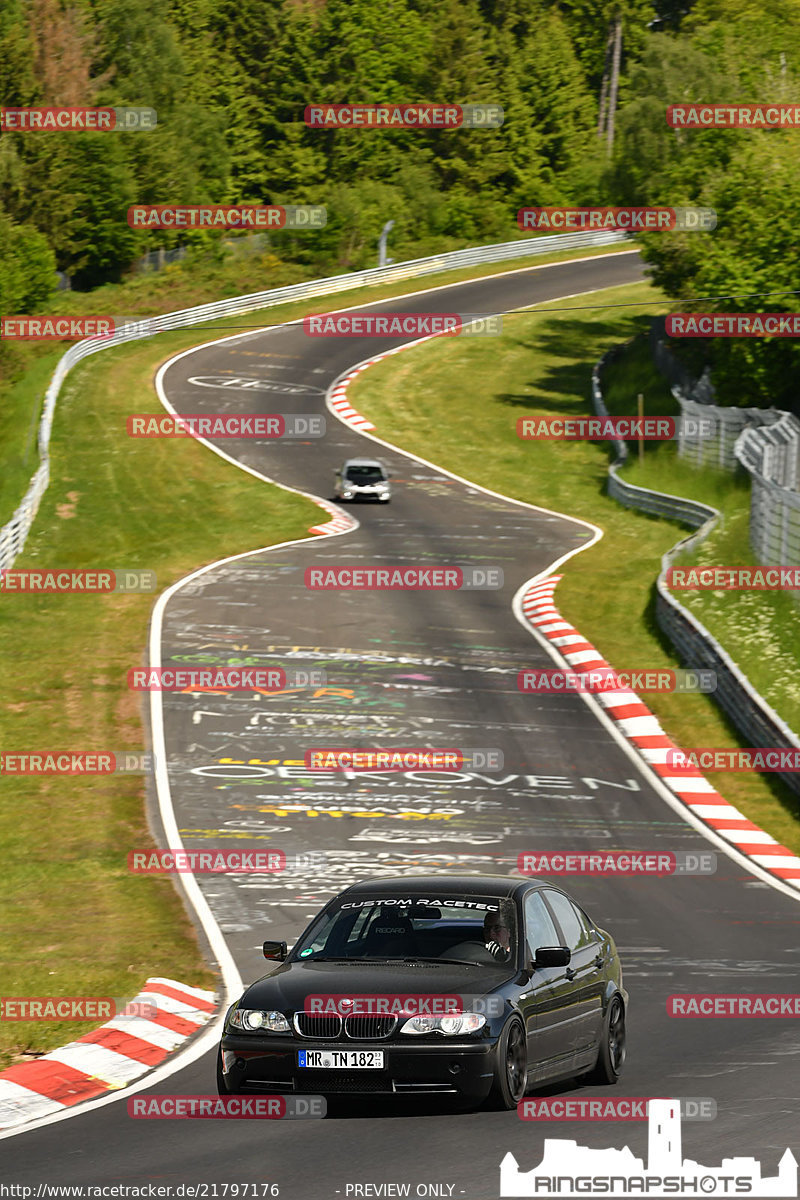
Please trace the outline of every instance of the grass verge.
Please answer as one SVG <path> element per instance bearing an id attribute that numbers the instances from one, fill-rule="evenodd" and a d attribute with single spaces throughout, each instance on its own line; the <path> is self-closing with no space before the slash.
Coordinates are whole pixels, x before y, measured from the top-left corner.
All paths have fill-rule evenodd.
<path id="1" fill-rule="evenodd" d="M 79 365 L 67 380 L 59 405 L 52 438 L 52 477 L 30 539 L 16 566 L 147 567 L 156 571 L 159 592 L 196 567 L 226 555 L 306 535 L 322 514 L 310 501 L 262 483 L 226 463 L 193 440 L 127 439 L 124 418 L 129 411 L 161 411 L 151 386 L 155 360 L 190 343 L 196 334 L 185 332 L 162 336 L 157 355 L 151 341 L 111 350 Z M 131 776 L 42 778 L 5 776 L 0 839 L 4 849 L 0 902 L 5 995 L 132 996 L 150 974 L 167 975 L 198 986 L 214 986 L 214 977 L 205 965 L 191 924 L 169 876 L 130 876 L 126 861 L 128 849 L 152 845 L 144 815 L 144 779 Z M 59 596 L 4 593 L 0 609 L 0 635 L 4 644 L 0 741 L 5 751 L 143 749 L 141 698 L 126 687 L 126 670 L 141 663 L 153 595 Z M 28 1053 L 46 1051 L 73 1039 L 96 1023 L 0 1022 L 0 1068 Z"/>
<path id="2" fill-rule="evenodd" d="M 681 665 L 654 621 L 654 585 L 662 554 L 680 538 L 681 526 L 623 508 L 605 494 L 609 451 L 603 443 L 523 442 L 516 437 L 516 419 L 523 415 L 584 415 L 591 411 L 589 385 L 592 366 L 611 345 L 643 335 L 652 315 L 664 311 L 662 296 L 648 284 L 595 292 L 597 307 L 586 309 L 592 298 L 581 297 L 581 312 L 563 312 L 563 305 L 549 305 L 504 318 L 503 339 L 437 339 L 375 365 L 350 387 L 350 401 L 376 424 L 377 435 L 471 480 L 515 498 L 590 520 L 604 529 L 603 540 L 568 562 L 556 595 L 559 608 L 618 670 Z M 800 853 L 800 801 L 775 778 L 717 772 L 707 776 L 720 793 L 781 842 Z M 694 491 L 688 489 L 691 468 L 667 458 L 671 448 L 648 446 L 643 465 L 631 468 L 631 481 L 705 499 L 729 513 L 729 528 L 734 534 L 747 500 L 739 480 L 718 473 L 693 479 Z M 681 746 L 740 746 L 743 742 L 711 698 L 699 694 L 642 694 L 666 730 Z M 636 391 L 644 391 L 646 413 L 673 412 L 676 407 L 662 379 L 634 356 L 610 379 L 606 397 L 611 412 L 636 412 Z"/>

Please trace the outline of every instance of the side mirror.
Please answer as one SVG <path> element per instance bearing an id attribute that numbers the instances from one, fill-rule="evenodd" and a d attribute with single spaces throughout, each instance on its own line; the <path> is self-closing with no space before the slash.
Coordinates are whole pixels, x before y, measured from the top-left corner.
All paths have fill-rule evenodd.
<path id="1" fill-rule="evenodd" d="M 571 959 L 571 951 L 566 947 L 554 946 L 556 947 L 539 947 L 536 952 L 533 964 L 536 968 L 567 966 Z"/>
<path id="2" fill-rule="evenodd" d="M 272 941 L 270 940 L 263 943 L 263 954 L 265 959 L 276 961 L 284 961 L 287 956 L 287 943 L 284 941 Z"/>

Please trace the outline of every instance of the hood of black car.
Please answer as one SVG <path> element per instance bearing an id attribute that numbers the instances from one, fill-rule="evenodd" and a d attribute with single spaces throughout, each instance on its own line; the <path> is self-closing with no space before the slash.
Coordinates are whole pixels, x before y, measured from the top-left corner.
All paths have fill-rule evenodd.
<path id="1" fill-rule="evenodd" d="M 498 988 L 504 981 L 514 978 L 516 971 L 507 965 L 490 966 L 471 964 L 422 964 L 354 961 L 347 962 L 288 962 L 249 986 L 242 997 L 241 1007 L 289 1012 L 307 1009 L 309 997 L 360 997 L 471 996 L 482 997 Z"/>

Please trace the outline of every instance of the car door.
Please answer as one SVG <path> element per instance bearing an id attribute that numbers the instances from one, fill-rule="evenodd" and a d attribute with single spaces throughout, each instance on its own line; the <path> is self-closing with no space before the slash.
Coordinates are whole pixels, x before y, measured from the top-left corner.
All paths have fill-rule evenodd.
<path id="1" fill-rule="evenodd" d="M 571 1016 L 570 1005 L 574 987 L 567 975 L 567 967 L 534 967 L 531 977 L 520 998 L 520 1006 L 525 1020 L 530 1082 L 540 1081 L 570 1066 L 574 1050 L 569 1022 Z M 566 945 L 539 890 L 526 894 L 523 907 L 526 956 L 528 963 L 532 962 L 539 947 Z"/>
<path id="2" fill-rule="evenodd" d="M 605 982 L 601 941 L 585 914 L 563 893 L 551 888 L 544 888 L 541 894 L 551 912 L 563 939 L 561 944 L 568 946 L 571 952 L 571 961 L 565 972 L 570 985 L 568 1033 L 576 1059 L 593 1058 L 601 1031 L 603 1015 L 602 1007 Z"/>

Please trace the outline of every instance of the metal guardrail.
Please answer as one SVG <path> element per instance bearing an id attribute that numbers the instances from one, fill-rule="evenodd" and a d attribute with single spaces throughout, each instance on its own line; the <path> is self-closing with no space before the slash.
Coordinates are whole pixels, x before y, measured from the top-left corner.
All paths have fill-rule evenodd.
<path id="1" fill-rule="evenodd" d="M 627 460 L 627 448 L 624 442 L 613 441 L 617 457 L 609 467 L 609 494 L 626 506 L 684 522 L 696 528 L 695 532 L 682 539 L 662 556 L 661 569 L 656 582 L 656 619 L 659 626 L 672 642 L 684 664 L 694 669 L 706 668 L 716 672 L 717 688 L 713 696 L 750 745 L 800 749 L 800 739 L 756 690 L 722 646 L 696 617 L 677 600 L 666 585 L 666 572 L 679 556 L 696 548 L 709 534 L 721 518 L 719 511 L 708 505 L 633 485 L 620 478 L 617 471 Z M 615 346 L 594 368 L 592 375 L 592 401 L 596 414 L 603 416 L 609 415 L 601 391 L 602 368 L 623 349 Z M 780 773 L 780 777 L 794 793 L 800 794 L 800 778 L 797 774 Z"/>
<path id="2" fill-rule="evenodd" d="M 797 488 L 800 471 L 800 423 L 793 414 L 786 412 L 768 428 L 742 431 L 734 447 L 735 458 L 750 472 L 752 486 L 749 536 L 753 552 L 760 562 L 771 565 L 800 565 L 800 493 Z"/>
<path id="3" fill-rule="evenodd" d="M 652 321 L 650 344 L 656 366 L 672 384 L 672 392 L 680 406 L 682 418 L 695 418 L 712 423 L 712 433 L 680 434 L 678 454 L 697 466 L 710 464 L 732 473 L 743 466 L 751 476 L 751 498 L 749 536 L 753 553 L 759 562 L 769 565 L 800 565 L 800 423 L 794 415 L 774 408 L 766 409 L 719 407 L 713 404 L 713 391 L 707 373 L 696 382 L 664 345 L 664 320 L 663 316 Z M 700 424 L 694 422 L 688 428 L 701 429 Z"/>
<path id="4" fill-rule="evenodd" d="M 127 342 L 167 331 L 298 300 L 333 294 L 363 287 L 373 283 L 391 283 L 463 267 L 525 258 L 561 250 L 603 246 L 624 241 L 628 238 L 622 231 L 587 231 L 518 240 L 476 248 L 470 248 L 346 274 L 295 284 L 211 303 L 151 318 L 126 326 L 112 337 L 87 339 L 75 344 L 60 359 L 47 389 L 38 435 L 40 463 L 21 502 L 9 522 L 0 529 L 0 571 L 9 567 L 23 548 L 49 480 L 49 440 L 59 391 L 68 371 L 85 357 Z"/>
<path id="5" fill-rule="evenodd" d="M 775 408 L 764 409 L 715 406 L 714 391 L 707 366 L 699 379 L 694 379 L 686 368 L 665 346 L 665 317 L 655 317 L 651 324 L 649 338 L 651 353 L 655 366 L 670 384 L 672 393 L 681 408 L 682 417 L 702 419 L 705 427 L 692 423 L 687 427 L 703 431 L 695 434 L 687 434 L 682 431 L 679 438 L 678 454 L 697 466 L 708 464 L 732 472 L 738 468 L 735 447 L 740 434 L 746 429 L 773 425 L 781 420 L 783 413 Z M 709 421 L 712 425 L 711 437 L 706 432 Z"/>

